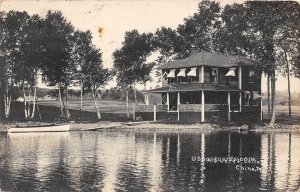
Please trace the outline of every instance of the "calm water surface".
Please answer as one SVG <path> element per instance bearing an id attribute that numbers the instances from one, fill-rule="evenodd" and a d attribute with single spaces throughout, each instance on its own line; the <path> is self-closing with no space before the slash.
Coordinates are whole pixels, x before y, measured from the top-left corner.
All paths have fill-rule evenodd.
<path id="1" fill-rule="evenodd" d="M 121 131 L 101 131 L 97 132 L 45 133 L 36 133 L 0 135 L 0 191 L 131 191 L 221 191 L 298 191 L 300 183 L 300 134 L 294 133 L 270 133 L 266 134 L 229 132 L 181 132 Z M 243 162 L 239 160 L 243 157 Z"/>

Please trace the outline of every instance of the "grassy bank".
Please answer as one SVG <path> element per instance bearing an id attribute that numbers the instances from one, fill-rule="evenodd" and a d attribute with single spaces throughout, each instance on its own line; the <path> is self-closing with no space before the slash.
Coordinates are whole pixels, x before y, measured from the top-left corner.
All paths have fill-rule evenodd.
<path id="1" fill-rule="evenodd" d="M 11 113 L 10 118 L 0 124 L 0 130 L 4 131 L 7 126 L 14 126 L 21 123 L 28 124 L 41 124 L 41 122 L 62 124 L 63 123 L 71 123 L 72 130 L 89 130 L 99 128 L 103 128 L 103 129 L 120 127 L 124 128 L 135 129 L 151 128 L 158 129 L 186 129 L 184 128 L 193 129 L 205 128 L 214 129 L 235 129 L 239 130 L 241 126 L 247 126 L 242 122 L 209 122 L 204 124 L 194 123 L 187 121 L 168 121 L 148 122 L 124 123 L 132 121 L 132 114 L 131 114 L 129 119 L 127 119 L 125 102 L 104 100 L 99 102 L 102 118 L 99 122 L 97 118 L 94 107 L 93 101 L 84 101 L 82 114 L 80 119 L 80 113 L 79 109 L 80 103 L 79 101 L 70 101 L 70 108 L 71 118 L 67 120 L 60 117 L 59 101 L 47 101 L 39 102 L 39 114 L 37 113 L 34 119 L 29 122 L 24 120 L 24 107 L 23 103 L 17 102 L 12 103 Z M 295 106 L 293 106 L 294 111 L 292 119 L 287 116 L 287 108 L 276 106 L 276 108 L 285 112 L 277 112 L 277 123 L 275 127 L 267 127 L 269 120 L 266 115 L 263 123 L 259 122 L 255 123 L 256 128 L 263 129 L 261 128 L 275 129 L 277 130 L 287 128 L 292 129 L 300 127 L 300 110 Z M 130 112 L 132 113 L 132 102 L 130 105 Z"/>
<path id="2" fill-rule="evenodd" d="M 60 109 L 56 102 L 53 103 L 49 102 L 47 106 L 43 103 L 39 103 L 39 113 L 37 112 L 33 121 L 54 122 L 62 122 L 66 121 L 66 120 L 60 117 Z M 89 109 L 91 110 L 86 110 L 86 108 L 82 111 L 81 118 L 79 109 L 70 108 L 70 112 L 71 116 L 69 120 L 67 121 L 84 122 L 94 122 L 98 121 L 98 119 L 95 110 Z M 24 122 L 25 117 L 24 112 L 24 104 L 20 102 L 13 102 L 11 106 L 11 113 L 9 119 L 6 120 L 6 122 Z M 102 116 L 101 121 L 114 121 L 112 122 L 121 121 L 127 121 L 127 118 L 126 113 L 123 113 L 119 111 L 117 112 L 112 112 L 111 110 L 107 110 L 104 112 L 105 108 L 101 110 L 101 114 Z M 117 107 L 115 107 L 116 109 L 117 111 Z M 112 107 L 107 107 L 110 108 Z M 132 114 L 131 117 L 132 119 Z"/>
<path id="3" fill-rule="evenodd" d="M 106 113 L 126 113 L 126 105 L 124 101 L 114 100 L 100 100 L 102 101 L 98 101 L 98 105 L 101 112 Z M 92 100 L 84 100 L 83 103 L 83 111 L 92 112 L 96 113 L 95 112 L 95 108 L 94 101 Z M 39 104 L 42 106 L 60 107 L 59 101 L 53 100 L 55 101 L 39 101 Z M 75 110 L 80 110 L 80 101 L 78 100 L 69 100 L 68 105 L 70 109 Z M 129 103 L 129 111 L 132 112 L 133 104 L 133 103 L 131 100 Z"/>

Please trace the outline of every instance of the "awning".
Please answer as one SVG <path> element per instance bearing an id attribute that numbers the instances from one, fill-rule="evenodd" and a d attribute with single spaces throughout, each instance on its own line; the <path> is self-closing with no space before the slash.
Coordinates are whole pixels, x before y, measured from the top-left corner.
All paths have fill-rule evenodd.
<path id="1" fill-rule="evenodd" d="M 225 75 L 227 76 L 231 76 L 235 77 L 235 68 L 229 68 L 229 70 L 227 74 Z"/>
<path id="2" fill-rule="evenodd" d="M 180 69 L 180 71 L 177 75 L 177 77 L 185 77 L 186 75 L 185 74 L 185 70 L 187 69 L 184 68 L 182 69 Z"/>
<path id="3" fill-rule="evenodd" d="M 191 68 L 190 72 L 186 75 L 188 76 L 196 76 L 196 72 L 197 68 Z"/>
<path id="4" fill-rule="evenodd" d="M 170 86 L 170 85 L 165 86 L 149 90 L 148 91 L 148 92 L 157 93 L 176 92 L 192 92 L 204 90 L 207 91 L 211 91 L 236 92 L 241 92 L 243 91 L 235 87 L 227 86 L 229 85 L 217 84 L 210 84 L 212 83 L 206 84 L 194 83 L 190 83 L 188 84 L 175 84 Z"/>
<path id="5" fill-rule="evenodd" d="M 261 98 L 261 94 L 260 96 L 259 94 L 257 91 L 253 91 L 253 100 L 256 100 Z"/>
<path id="6" fill-rule="evenodd" d="M 171 69 L 167 76 L 169 78 L 175 78 L 175 73 L 176 69 Z"/>
<path id="7" fill-rule="evenodd" d="M 244 91 L 244 94 L 245 100 L 249 94 L 250 96 L 250 91 Z"/>

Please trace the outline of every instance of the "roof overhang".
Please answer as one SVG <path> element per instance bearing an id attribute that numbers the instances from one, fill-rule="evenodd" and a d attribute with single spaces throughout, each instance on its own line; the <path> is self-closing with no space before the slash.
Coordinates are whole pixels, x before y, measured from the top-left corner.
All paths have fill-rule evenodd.
<path id="1" fill-rule="evenodd" d="M 234 87 L 225 85 L 218 84 L 214 84 L 196 83 L 183 83 L 181 84 L 177 84 L 165 86 L 158 88 L 150 90 L 148 90 L 148 92 L 153 93 L 158 93 L 177 92 L 186 92 L 203 91 L 201 90 L 208 91 L 216 91 L 235 92 L 240 92 L 245 91 Z"/>
<path id="2" fill-rule="evenodd" d="M 227 67 L 248 66 L 256 66 L 257 64 L 253 61 L 244 57 L 235 55 L 223 55 L 215 53 L 207 52 L 200 52 L 195 54 L 194 54 L 184 59 L 170 61 L 163 65 L 158 68 L 159 69 L 175 69 L 179 68 L 196 67 L 204 65 L 205 66 L 218 67 L 222 67 L 229 68 Z"/>

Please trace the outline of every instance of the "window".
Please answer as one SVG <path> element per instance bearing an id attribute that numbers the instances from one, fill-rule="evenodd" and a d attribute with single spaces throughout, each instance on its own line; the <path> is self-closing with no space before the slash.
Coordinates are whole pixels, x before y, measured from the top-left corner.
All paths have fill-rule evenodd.
<path id="1" fill-rule="evenodd" d="M 167 72 L 164 72 L 162 76 L 162 83 L 163 85 L 168 84 L 168 79 L 167 74 L 168 76 Z"/>
<path id="2" fill-rule="evenodd" d="M 177 73 L 178 83 L 185 82 L 186 82 L 186 70 L 184 67 L 182 70 L 181 68 L 178 74 Z"/>
<path id="3" fill-rule="evenodd" d="M 175 83 L 175 73 L 176 69 L 171 69 L 168 74 L 167 76 L 168 80 L 169 85 L 171 83 Z"/>
<path id="4" fill-rule="evenodd" d="M 255 70 L 253 69 L 249 69 L 249 82 L 251 83 L 255 82 Z"/>
<path id="5" fill-rule="evenodd" d="M 236 77 L 235 72 L 235 68 L 229 68 L 229 70 L 225 76 L 228 77 L 228 82 L 231 83 L 235 81 L 235 75 Z"/>
<path id="6" fill-rule="evenodd" d="M 216 68 L 212 68 L 211 81 L 213 83 L 218 83 L 218 69 Z"/>
<path id="7" fill-rule="evenodd" d="M 197 68 L 191 68 L 187 75 L 189 79 L 189 82 L 193 82 L 197 81 L 196 76 L 197 72 Z"/>
<path id="8" fill-rule="evenodd" d="M 249 72 L 249 77 L 251 77 L 255 75 L 255 73 L 254 69 L 250 69 Z"/>

